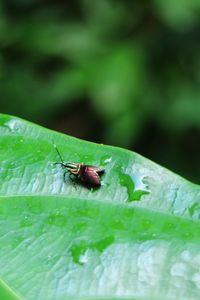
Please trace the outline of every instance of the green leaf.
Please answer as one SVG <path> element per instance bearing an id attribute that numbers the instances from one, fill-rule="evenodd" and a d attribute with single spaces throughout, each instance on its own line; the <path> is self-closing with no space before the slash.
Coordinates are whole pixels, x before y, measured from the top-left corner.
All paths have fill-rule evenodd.
<path id="1" fill-rule="evenodd" d="M 7 300 L 20 300 L 20 297 L 4 282 L 0 279 L 0 299 Z"/>
<path id="2" fill-rule="evenodd" d="M 200 222 L 200 187 L 191 183 L 135 153 L 115 147 L 94 144 L 60 134 L 11 116 L 0 115 L 0 160 L 0 277 L 8 285 L 1 285 L 0 290 L 6 293 L 7 287 L 18 294 L 19 299 L 37 300 L 92 299 L 146 299 L 159 300 L 186 299 L 194 300 L 199 299 L 200 287 Z M 73 182 L 67 175 L 64 183 L 62 167 L 55 164 L 59 158 L 52 144 L 56 144 L 65 161 L 82 162 L 106 168 L 102 179 L 102 186 L 98 189 L 89 189 L 77 182 Z M 16 299 L 9 296 L 0 299 Z"/>

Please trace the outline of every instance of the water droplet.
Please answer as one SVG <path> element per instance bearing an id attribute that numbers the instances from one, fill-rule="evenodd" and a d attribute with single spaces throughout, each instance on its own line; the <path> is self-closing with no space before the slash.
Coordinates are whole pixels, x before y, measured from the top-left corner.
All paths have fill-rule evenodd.
<path id="1" fill-rule="evenodd" d="M 25 216 L 23 220 L 21 220 L 20 225 L 22 227 L 28 227 L 32 226 L 32 223 L 28 217 L 29 216 Z"/>
<path id="2" fill-rule="evenodd" d="M 100 240 L 99 240 L 95 243 L 90 244 L 90 248 L 92 249 L 94 248 L 98 250 L 100 252 L 102 252 L 109 246 L 114 242 L 114 236 L 110 235 L 111 236 L 108 236 Z"/>
<path id="3" fill-rule="evenodd" d="M 113 229 L 120 230 L 124 230 L 125 229 L 124 225 L 119 219 L 115 219 L 112 223 L 112 225 L 111 225 Z"/>
<path id="4" fill-rule="evenodd" d="M 48 217 L 48 223 L 59 227 L 63 227 L 66 223 L 67 221 L 65 217 L 66 216 L 64 216 L 58 212 L 57 212 L 53 214 Z"/>
<path id="5" fill-rule="evenodd" d="M 128 174 L 122 171 L 122 168 L 119 168 L 118 171 L 119 178 L 121 186 L 125 186 L 127 188 L 128 196 L 128 200 L 126 201 L 130 202 L 140 200 L 143 195 L 146 195 L 150 193 L 150 192 L 148 189 L 147 181 L 148 177 L 144 175 L 139 173 L 135 174 Z"/>
<path id="6" fill-rule="evenodd" d="M 106 155 L 102 157 L 101 158 L 100 163 L 103 167 L 104 166 L 111 162 L 112 161 L 112 157 L 111 157 L 107 155 Z"/>
<path id="7" fill-rule="evenodd" d="M 152 225 L 151 221 L 148 219 L 146 219 L 142 221 L 143 226 L 145 230 L 149 229 Z"/>
<path id="8" fill-rule="evenodd" d="M 75 224 L 72 228 L 72 232 L 75 233 L 79 233 L 84 230 L 87 226 L 87 223 L 85 221 L 81 221 L 76 223 Z"/>
<path id="9" fill-rule="evenodd" d="M 128 222 L 129 221 L 130 222 L 133 218 L 135 213 L 133 209 L 129 209 L 127 210 L 126 210 L 124 214 Z"/>
<path id="10" fill-rule="evenodd" d="M 89 207 L 88 205 L 87 209 L 85 206 L 82 210 L 81 208 L 81 214 L 85 216 L 93 218 L 94 215 L 98 215 L 99 211 L 97 207 Z M 80 207 L 77 211 L 80 213 Z"/>
<path id="11" fill-rule="evenodd" d="M 72 245 L 72 247 L 70 249 L 71 255 L 74 262 L 78 264 L 82 265 L 84 264 L 80 261 L 81 255 L 82 257 L 85 253 L 88 246 L 86 241 L 80 241 L 80 243 Z"/>
<path id="12" fill-rule="evenodd" d="M 40 213 L 41 211 L 41 203 L 36 201 L 33 202 L 28 205 L 29 209 L 32 213 Z"/>
<path id="13" fill-rule="evenodd" d="M 163 231 L 167 233 L 168 233 L 172 232 L 175 228 L 175 225 L 172 223 L 166 223 L 163 228 Z"/>
<path id="14" fill-rule="evenodd" d="M 80 255 L 79 259 L 79 263 L 82 264 L 82 265 L 87 263 L 88 261 L 88 250 L 86 250 L 84 254 Z"/>
<path id="15" fill-rule="evenodd" d="M 185 236 L 187 240 L 191 240 L 193 238 L 193 234 L 191 232 L 187 232 L 186 231 Z"/>
<path id="16" fill-rule="evenodd" d="M 89 249 L 92 250 L 97 250 L 98 252 L 102 252 L 109 246 L 114 242 L 114 236 L 108 236 L 104 238 L 97 241 L 93 243 L 88 243 L 88 242 L 83 240 L 78 243 L 74 244 L 70 249 L 70 251 L 72 258 L 74 262 L 80 265 L 82 265 L 87 262 L 87 252 Z"/>

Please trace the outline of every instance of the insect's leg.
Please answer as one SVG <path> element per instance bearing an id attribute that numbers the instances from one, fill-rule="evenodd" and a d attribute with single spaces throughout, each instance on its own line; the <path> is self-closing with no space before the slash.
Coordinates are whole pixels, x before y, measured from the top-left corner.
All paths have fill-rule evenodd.
<path id="1" fill-rule="evenodd" d="M 74 182 L 74 175 L 70 173 L 69 176 L 69 178 L 72 179 L 70 180 Z"/>
<path id="2" fill-rule="evenodd" d="M 64 178 L 64 182 L 68 181 L 66 180 L 66 176 L 68 173 L 69 172 L 64 172 L 64 176 L 63 174 Z"/>
<path id="3" fill-rule="evenodd" d="M 75 174 L 72 174 L 66 171 L 66 173 L 65 171 L 63 177 L 64 175 L 64 182 L 68 181 L 67 180 L 67 176 L 66 178 L 67 175 L 71 180 L 73 183 L 74 184 L 75 184 L 74 180 L 76 176 L 73 175 Z"/>
<path id="4" fill-rule="evenodd" d="M 77 188 L 76 184 L 75 179 L 77 179 L 77 177 L 75 175 L 70 173 L 69 175 L 69 179 L 70 178 L 72 182 L 74 187 Z"/>

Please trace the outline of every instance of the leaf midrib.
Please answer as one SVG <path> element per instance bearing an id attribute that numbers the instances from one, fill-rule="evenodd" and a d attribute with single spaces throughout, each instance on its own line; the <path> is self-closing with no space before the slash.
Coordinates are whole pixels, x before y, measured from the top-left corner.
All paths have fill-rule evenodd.
<path id="1" fill-rule="evenodd" d="M 104 205 L 104 204 L 109 205 L 113 207 L 120 207 L 123 209 L 132 210 L 136 212 L 141 212 L 141 215 L 143 215 L 143 211 L 145 213 L 161 215 L 161 216 L 175 219 L 184 221 L 189 222 L 192 224 L 200 225 L 199 221 L 196 220 L 188 217 L 170 213 L 171 212 L 165 212 L 161 210 L 150 209 L 149 207 L 145 207 L 135 206 L 125 203 L 127 202 L 121 203 L 120 203 L 113 201 L 114 202 L 105 200 L 107 201 L 102 200 L 92 199 L 77 197 L 66 196 L 58 194 L 51 195 L 49 194 L 33 194 L 35 195 L 27 194 L 22 194 L 18 195 L 0 195 L 0 201 L 3 200 L 13 198 L 11 199 L 27 198 L 31 199 L 38 198 L 45 198 L 52 199 L 56 198 L 63 199 L 64 201 L 68 200 L 70 201 L 85 202 L 89 202 L 93 204 Z"/>

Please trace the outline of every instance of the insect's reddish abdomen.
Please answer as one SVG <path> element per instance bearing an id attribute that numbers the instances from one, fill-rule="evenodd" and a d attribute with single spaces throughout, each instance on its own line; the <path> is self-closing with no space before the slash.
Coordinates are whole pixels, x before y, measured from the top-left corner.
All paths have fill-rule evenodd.
<path id="1" fill-rule="evenodd" d="M 98 173 L 103 173 L 104 171 L 103 169 L 99 169 L 99 168 L 93 166 L 87 165 L 82 164 L 80 167 L 79 176 L 80 180 L 86 184 L 92 187 L 97 187 L 101 185 L 101 181 Z"/>

